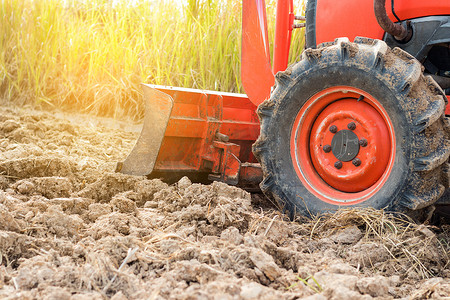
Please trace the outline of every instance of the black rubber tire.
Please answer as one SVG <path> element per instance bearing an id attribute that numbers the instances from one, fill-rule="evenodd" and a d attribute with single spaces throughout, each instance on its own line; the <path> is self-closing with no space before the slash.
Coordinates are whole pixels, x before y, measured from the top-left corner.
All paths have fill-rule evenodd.
<path id="1" fill-rule="evenodd" d="M 444 114 L 446 98 L 442 90 L 431 77 L 424 76 L 422 66 L 415 58 L 398 48 L 391 50 L 383 41 L 357 37 L 353 43 L 342 37 L 334 42 L 318 45 L 317 49 L 305 49 L 299 62 L 276 75 L 276 87 L 270 98 L 257 107 L 261 125 L 260 136 L 253 146 L 253 152 L 261 164 L 264 178 L 260 185 L 263 192 L 277 201 L 293 217 L 297 212 L 308 216 L 336 210 L 338 206 L 323 201 L 317 198 L 305 188 L 297 176 L 292 163 L 289 143 L 291 131 L 295 118 L 306 101 L 315 94 L 328 87 L 343 85 L 359 88 L 374 96 L 380 102 L 390 118 L 394 128 L 396 144 L 394 166 L 386 182 L 377 193 L 356 206 L 407 212 L 419 210 L 433 204 L 448 188 L 447 161 L 450 153 L 449 126 Z"/>

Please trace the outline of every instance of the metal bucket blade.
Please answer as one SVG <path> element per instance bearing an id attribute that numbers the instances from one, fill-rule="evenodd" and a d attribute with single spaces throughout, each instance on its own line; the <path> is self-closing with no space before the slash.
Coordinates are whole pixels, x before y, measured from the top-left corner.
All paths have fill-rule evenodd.
<path id="1" fill-rule="evenodd" d="M 165 133 L 171 113 L 173 105 L 173 101 L 172 97 L 143 83 L 145 113 L 143 127 L 135 146 L 124 162 L 118 163 L 116 171 L 126 174 L 135 175 L 149 175 L 153 170 Z"/>

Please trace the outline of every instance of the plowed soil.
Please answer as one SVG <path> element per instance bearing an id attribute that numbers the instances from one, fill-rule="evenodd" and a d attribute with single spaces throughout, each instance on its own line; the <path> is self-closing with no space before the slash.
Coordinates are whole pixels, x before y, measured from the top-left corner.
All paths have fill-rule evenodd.
<path id="1" fill-rule="evenodd" d="M 415 224 L 380 211 L 366 210 L 344 210 L 321 218 L 289 220 L 262 196 L 217 182 L 207 185 L 192 183 L 186 176 L 172 186 L 160 180 L 114 173 L 116 162 L 124 159 L 133 146 L 138 134 L 126 123 L 80 115 L 72 115 L 2 107 L 0 111 L 0 298 L 13 299 L 299 299 L 398 299 L 446 299 L 450 292 L 449 229 L 445 224 L 439 227 Z"/>

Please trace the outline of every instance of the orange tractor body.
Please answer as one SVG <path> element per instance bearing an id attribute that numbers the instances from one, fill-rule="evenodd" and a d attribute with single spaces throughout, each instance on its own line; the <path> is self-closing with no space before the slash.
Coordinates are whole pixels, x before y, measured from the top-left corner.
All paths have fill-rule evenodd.
<path id="1" fill-rule="evenodd" d="M 298 65 L 287 68 L 292 29 L 305 27 L 305 17 L 294 16 L 293 0 L 278 0 L 273 60 L 270 55 L 265 0 L 243 0 L 242 58 L 241 77 L 247 95 L 143 84 L 145 108 L 144 127 L 135 147 L 124 162 L 118 164 L 117 171 L 130 174 L 164 178 L 170 181 L 186 175 L 202 180 L 219 180 L 230 184 L 251 187 L 259 183 L 263 192 L 279 201 L 291 213 L 311 211 L 315 213 L 332 210 L 341 206 L 359 206 L 388 207 L 398 210 L 399 205 L 411 210 L 417 210 L 434 204 L 448 186 L 449 131 L 445 124 L 445 92 L 450 93 L 450 55 L 440 53 L 450 52 L 450 1 L 397 0 L 393 1 L 308 0 L 306 15 L 306 48 Z M 414 138 L 400 127 L 410 127 L 425 136 L 427 127 L 436 122 L 441 137 L 432 153 L 425 154 L 420 168 L 417 157 L 423 149 L 404 148 L 403 141 Z M 424 176 L 420 181 L 437 180 L 444 183 L 430 189 L 422 200 L 416 195 L 410 179 L 415 177 L 415 172 Z M 372 86 L 382 84 L 377 88 L 393 95 L 389 101 L 364 82 L 373 80 Z M 422 62 L 430 76 L 414 74 L 421 71 L 414 57 Z M 415 91 L 420 83 L 428 85 L 427 96 Z M 420 109 L 406 108 L 408 101 L 420 104 Z M 412 91 L 424 99 L 417 103 Z M 417 112 L 416 120 L 406 120 Z M 346 37 L 356 42 L 351 43 L 339 37 Z M 382 191 L 399 189 L 395 194 Z M 286 117 L 278 112 L 288 109 Z M 399 47 L 405 50 L 392 50 L 388 47 Z M 405 69 L 405 78 L 397 71 Z M 392 204 L 385 197 L 394 197 Z M 393 91 L 398 82 L 399 92 Z M 415 145 L 423 142 L 409 141 Z M 304 95 L 299 89 L 303 85 Z"/>
<path id="2" fill-rule="evenodd" d="M 361 1 L 343 0 L 340 1 L 338 6 L 335 1 L 323 0 L 318 0 L 316 8 L 316 40 L 317 44 L 332 41 L 338 37 L 348 37 L 350 41 L 359 36 L 382 40 L 385 32 L 378 24 L 373 10 L 374 2 L 365 0 Z M 400 20 L 409 20 L 422 17 L 444 15 L 450 15 L 450 5 L 447 1 L 437 0 L 424 1 L 416 0 L 395 0 L 395 13 Z M 386 1 L 386 11 L 389 18 L 395 22 L 396 18 L 392 11 L 391 1 Z"/>

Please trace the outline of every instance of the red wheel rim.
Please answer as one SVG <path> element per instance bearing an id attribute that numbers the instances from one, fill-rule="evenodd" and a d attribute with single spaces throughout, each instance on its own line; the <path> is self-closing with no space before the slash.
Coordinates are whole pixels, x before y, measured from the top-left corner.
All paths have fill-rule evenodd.
<path id="1" fill-rule="evenodd" d="M 346 86 L 339 86 L 326 89 L 316 94 L 310 98 L 298 113 L 291 131 L 290 147 L 291 157 L 297 176 L 308 190 L 318 198 L 325 202 L 336 205 L 351 205 L 365 201 L 375 194 L 385 183 L 392 169 L 395 157 L 395 135 L 392 123 L 387 113 L 379 102 L 369 94 L 359 89 Z"/>

